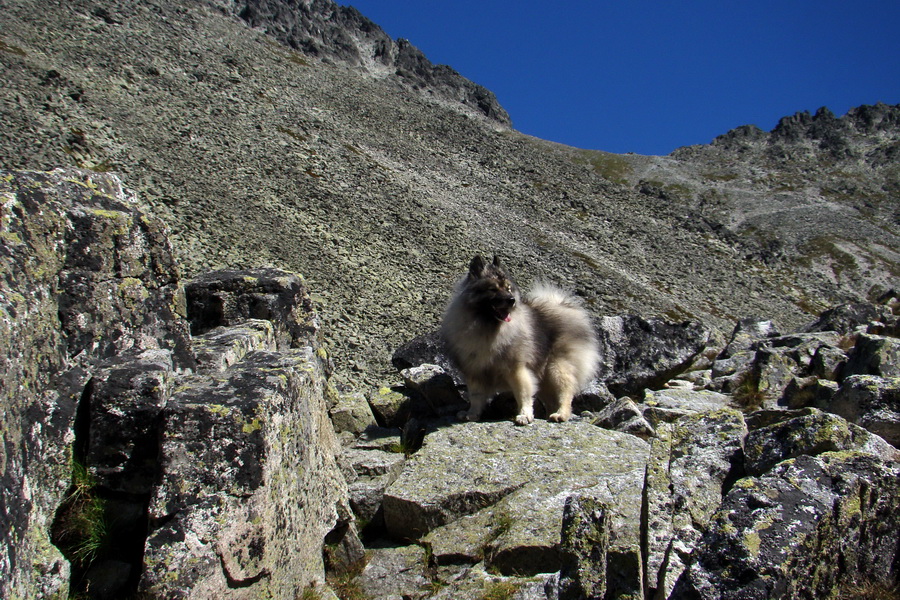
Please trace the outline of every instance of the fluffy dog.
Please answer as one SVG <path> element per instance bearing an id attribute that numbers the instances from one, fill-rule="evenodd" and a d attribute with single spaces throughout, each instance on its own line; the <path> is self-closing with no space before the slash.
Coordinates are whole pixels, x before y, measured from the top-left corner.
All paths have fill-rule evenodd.
<path id="1" fill-rule="evenodd" d="M 554 287 L 538 286 L 523 300 L 518 289 L 496 256 L 490 264 L 480 256 L 475 256 L 470 263 L 468 274 L 459 281 L 443 317 L 442 332 L 451 356 L 463 374 L 468 388 L 470 405 L 468 412 L 460 412 L 459 419 L 477 421 L 492 396 L 499 392 L 512 391 L 517 405 L 516 425 L 524 425 L 534 422 L 533 400 L 536 395 L 548 411 L 550 421 L 561 422 L 569 420 L 573 396 L 587 385 L 593 376 L 599 362 L 598 341 L 587 313 L 576 298 Z"/>

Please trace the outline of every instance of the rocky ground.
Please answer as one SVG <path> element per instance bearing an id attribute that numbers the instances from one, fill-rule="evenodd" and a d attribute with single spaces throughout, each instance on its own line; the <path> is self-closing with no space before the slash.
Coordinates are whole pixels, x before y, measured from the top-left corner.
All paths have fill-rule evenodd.
<path id="1" fill-rule="evenodd" d="M 743 204 L 723 215 L 690 194 L 675 194 L 664 176 L 644 173 L 634 163 L 677 164 L 678 180 L 707 171 L 704 162 L 731 161 L 718 145 L 664 158 L 619 156 L 558 146 L 514 132 L 495 105 L 464 102 L 430 67 L 380 34 L 365 20 L 325 2 L 310 4 L 317 34 L 310 40 L 279 2 L 238 3 L 183 0 L 173 2 L 85 0 L 47 3 L 7 2 L 0 16 L 5 83 L 0 92 L 0 164 L 8 168 L 49 169 L 72 165 L 120 173 L 148 211 L 167 222 L 181 269 L 188 275 L 215 268 L 272 266 L 303 274 L 313 291 L 341 387 L 370 394 L 393 375 L 389 360 L 393 347 L 435 326 L 455 280 L 474 252 L 501 254 L 525 287 L 538 277 L 557 282 L 583 296 L 596 315 L 625 313 L 698 319 L 727 333 L 735 319 L 754 314 L 771 315 L 786 325 L 799 325 L 827 306 L 884 289 L 882 273 L 896 274 L 896 232 L 884 210 L 839 210 L 829 230 L 853 231 L 856 237 L 823 248 L 824 254 L 775 256 L 766 249 L 787 225 L 804 227 L 810 238 L 822 225 L 815 216 L 833 200 L 813 194 L 795 211 L 808 219 L 778 219 L 761 187 L 749 197 L 767 199 L 750 210 Z M 769 233 L 760 237 L 733 219 L 737 210 L 764 216 Z M 873 141 L 887 157 L 897 137 L 886 116 Z M 833 249 L 849 244 L 871 259 L 864 264 Z M 778 178 L 787 160 L 764 165 Z M 897 181 L 889 166 L 879 167 L 884 180 Z M 732 177 L 712 174 L 713 183 Z M 865 154 L 856 162 L 874 165 Z"/>
<path id="2" fill-rule="evenodd" d="M 286 598 L 621 599 L 890 597 L 896 591 L 898 558 L 900 305 L 893 295 L 876 304 L 844 304 L 786 335 L 770 319 L 742 319 L 725 340 L 700 323 L 621 315 L 597 322 L 603 357 L 596 381 L 575 399 L 575 418 L 561 425 L 541 419 L 527 427 L 514 426 L 508 398 L 497 398 L 481 423 L 458 422 L 453 415 L 465 404 L 464 388 L 434 333 L 411 340 L 393 354 L 403 385 L 383 385 L 375 395 L 339 392 L 309 290 L 299 276 L 272 268 L 210 272 L 182 282 L 161 221 L 141 212 L 134 196 L 113 176 L 80 171 L 0 172 L 3 250 L 0 273 L 3 469 L 0 593 L 6 597 L 51 598 L 69 593 L 91 598 Z"/>

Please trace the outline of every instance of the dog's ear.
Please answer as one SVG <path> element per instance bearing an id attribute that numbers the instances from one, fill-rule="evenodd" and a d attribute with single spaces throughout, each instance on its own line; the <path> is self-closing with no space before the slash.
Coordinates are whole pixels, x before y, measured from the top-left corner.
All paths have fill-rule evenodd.
<path id="1" fill-rule="evenodd" d="M 504 268 L 498 255 L 494 255 L 492 265 L 501 270 L 505 269 Z"/>
<path id="2" fill-rule="evenodd" d="M 482 276 L 486 268 L 486 264 L 484 260 L 480 255 L 476 255 L 471 261 L 469 267 L 469 276 L 473 278 L 478 278 Z"/>

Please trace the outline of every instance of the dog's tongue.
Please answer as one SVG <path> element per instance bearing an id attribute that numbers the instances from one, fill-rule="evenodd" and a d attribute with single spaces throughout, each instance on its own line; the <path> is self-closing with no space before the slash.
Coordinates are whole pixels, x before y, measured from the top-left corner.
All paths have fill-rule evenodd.
<path id="1" fill-rule="evenodd" d="M 511 322 L 511 314 L 508 314 L 502 319 L 506 322 Z"/>

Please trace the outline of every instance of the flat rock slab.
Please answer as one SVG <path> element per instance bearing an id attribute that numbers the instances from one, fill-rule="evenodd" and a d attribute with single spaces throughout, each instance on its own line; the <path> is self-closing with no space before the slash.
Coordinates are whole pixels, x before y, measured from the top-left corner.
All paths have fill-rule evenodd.
<path id="1" fill-rule="evenodd" d="M 620 588 L 640 589 L 640 511 L 644 477 L 650 444 L 633 436 L 599 428 L 581 420 L 560 424 L 538 421 L 527 427 L 518 427 L 509 422 L 459 423 L 427 435 L 422 449 L 409 460 L 398 478 L 386 491 L 383 506 L 388 533 L 400 539 L 418 539 L 428 534 L 427 542 L 440 554 L 446 549 L 448 562 L 484 559 L 503 574 L 529 575 L 561 569 L 560 545 L 563 510 L 567 498 L 575 494 L 594 497 L 608 506 L 613 529 L 610 538 L 610 570 L 617 569 Z M 466 539 L 468 548 L 458 547 Z"/>

